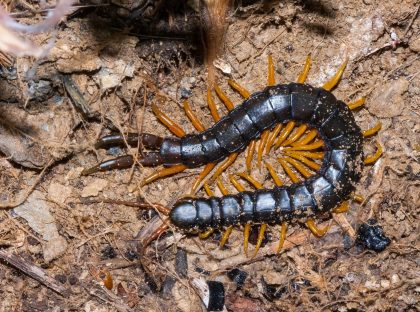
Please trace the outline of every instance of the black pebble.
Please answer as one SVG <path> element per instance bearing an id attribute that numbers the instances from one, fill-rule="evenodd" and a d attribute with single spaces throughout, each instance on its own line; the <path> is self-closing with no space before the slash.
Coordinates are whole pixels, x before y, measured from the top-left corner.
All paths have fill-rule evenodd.
<path id="1" fill-rule="evenodd" d="M 243 286 L 248 275 L 248 273 L 240 270 L 236 268 L 228 272 L 227 275 L 230 279 L 236 283 L 237 287 L 238 290 L 242 289 Z"/>
<path id="2" fill-rule="evenodd" d="M 224 287 L 222 283 L 215 281 L 207 281 L 207 284 L 209 288 L 209 301 L 208 308 L 207 306 L 208 311 L 222 311 L 224 307 L 225 296 L 224 291 Z"/>
<path id="3" fill-rule="evenodd" d="M 102 259 L 112 259 L 116 257 L 117 255 L 115 250 L 112 246 L 108 245 L 103 249 L 102 250 Z"/>
<path id="4" fill-rule="evenodd" d="M 186 251 L 180 248 L 177 251 L 175 261 L 175 270 L 181 278 L 182 277 L 187 277 L 188 272 L 188 268 L 187 255 Z"/>
<path id="5" fill-rule="evenodd" d="M 361 225 L 358 230 L 357 235 L 357 243 L 363 246 L 368 249 L 378 252 L 382 251 L 390 244 L 391 240 L 387 237 L 384 234 L 382 227 L 378 225 L 376 219 L 369 219 L 366 223 Z"/>

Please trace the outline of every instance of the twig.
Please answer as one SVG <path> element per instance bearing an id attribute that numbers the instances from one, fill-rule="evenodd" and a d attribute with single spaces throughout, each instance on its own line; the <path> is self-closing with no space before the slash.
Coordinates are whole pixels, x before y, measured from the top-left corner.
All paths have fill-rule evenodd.
<path id="1" fill-rule="evenodd" d="M 67 298 L 68 292 L 66 288 L 58 284 L 54 279 L 47 275 L 47 273 L 42 269 L 19 256 L 8 252 L 7 250 L 0 249 L 0 259 L 1 259 L 10 264 L 10 265 L 23 272 L 34 279 L 38 281 L 45 286 L 51 289 L 61 295 Z"/>

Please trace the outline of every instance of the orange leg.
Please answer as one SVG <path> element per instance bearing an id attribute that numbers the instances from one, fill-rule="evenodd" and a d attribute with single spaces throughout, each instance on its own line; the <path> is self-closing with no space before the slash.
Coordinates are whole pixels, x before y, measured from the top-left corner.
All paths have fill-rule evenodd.
<path id="1" fill-rule="evenodd" d="M 303 124 L 304 125 L 300 125 L 296 131 L 291 135 L 290 135 L 288 139 L 281 144 L 281 146 L 287 146 L 293 143 L 301 137 L 305 132 L 307 128 L 307 125 Z"/>
<path id="2" fill-rule="evenodd" d="M 264 149 L 267 143 L 269 134 L 270 134 L 270 130 L 264 130 L 259 141 L 259 144 L 257 154 L 257 164 L 258 168 L 261 168 L 261 163 Z"/>
<path id="3" fill-rule="evenodd" d="M 248 172 L 250 173 L 252 169 L 252 162 L 257 140 L 252 140 L 249 145 L 247 150 L 246 161 L 246 167 Z"/>
<path id="4" fill-rule="evenodd" d="M 215 122 L 217 122 L 220 120 L 220 116 L 217 110 L 216 105 L 214 101 L 212 96 L 211 91 L 209 88 L 207 91 L 207 103 L 211 114 Z"/>
<path id="5" fill-rule="evenodd" d="M 299 154 L 301 153 L 295 152 L 296 153 L 289 152 L 288 155 L 289 156 L 303 163 L 315 171 L 319 170 L 321 166 L 317 163 L 312 161 L 301 155 Z"/>
<path id="6" fill-rule="evenodd" d="M 335 87 L 341 78 L 344 71 L 347 65 L 348 61 L 347 57 L 346 59 L 343 63 L 339 68 L 334 76 L 322 86 L 322 88 L 328 91 L 329 91 Z"/>
<path id="7" fill-rule="evenodd" d="M 293 121 L 289 121 L 285 127 L 280 134 L 275 144 L 275 148 L 278 148 L 289 135 L 292 131 L 295 126 L 295 122 Z"/>
<path id="8" fill-rule="evenodd" d="M 349 109 L 352 110 L 353 110 L 360 107 L 364 105 L 366 98 L 364 97 L 361 98 L 355 101 L 348 104 Z"/>
<path id="9" fill-rule="evenodd" d="M 275 170 L 271 164 L 267 162 L 265 162 L 265 164 L 270 174 L 273 179 L 276 186 L 283 186 L 283 183 L 277 174 Z"/>
<path id="10" fill-rule="evenodd" d="M 238 83 L 235 81 L 231 79 L 229 79 L 228 82 L 228 84 L 244 98 L 247 99 L 251 94 L 247 89 L 243 87 Z"/>
<path id="11" fill-rule="evenodd" d="M 244 225 L 244 251 L 246 256 L 248 256 L 248 244 L 250 235 L 251 225 L 248 223 Z"/>
<path id="12" fill-rule="evenodd" d="M 329 226 L 324 227 L 326 228 L 320 229 L 318 228 L 315 223 L 313 219 L 311 219 L 306 222 L 306 224 L 307 226 L 315 236 L 320 237 L 324 236 L 327 232 L 329 230 Z"/>
<path id="13" fill-rule="evenodd" d="M 280 238 L 279 243 L 277 248 L 277 252 L 278 254 L 281 250 L 284 244 L 286 236 L 287 229 L 287 225 L 284 221 L 281 225 Z"/>
<path id="14" fill-rule="evenodd" d="M 262 189 L 263 187 L 263 185 L 254 178 L 248 174 L 246 173 L 238 173 L 239 176 L 243 178 L 257 189 Z"/>
<path id="15" fill-rule="evenodd" d="M 154 103 L 151 107 L 153 112 L 156 116 L 172 133 L 178 137 L 182 137 L 186 135 L 185 131 L 171 119 L 165 114 L 161 111 L 159 109 Z"/>
<path id="16" fill-rule="evenodd" d="M 360 204 L 364 202 L 365 200 L 363 196 L 358 194 L 352 194 L 351 197 L 351 199 L 355 201 Z"/>
<path id="17" fill-rule="evenodd" d="M 142 184 L 142 186 L 143 186 L 152 182 L 156 180 L 157 179 L 179 173 L 187 169 L 188 168 L 184 165 L 175 165 L 175 166 L 167 168 L 162 169 L 145 178 Z"/>
<path id="18" fill-rule="evenodd" d="M 234 109 L 234 105 L 233 103 L 221 89 L 218 85 L 215 85 L 215 90 L 217 95 L 224 104 L 228 110 L 229 111 L 233 110 Z"/>
<path id="19" fill-rule="evenodd" d="M 206 192 L 209 197 L 213 197 L 215 196 L 214 192 L 213 192 L 208 184 L 209 183 L 204 183 L 204 188 Z"/>
<path id="20" fill-rule="evenodd" d="M 184 101 L 183 106 L 187 116 L 190 120 L 197 131 L 202 132 L 205 130 L 204 126 L 192 110 L 188 102 L 189 101 Z"/>
<path id="21" fill-rule="evenodd" d="M 206 231 L 198 234 L 199 238 L 201 239 L 205 239 L 209 237 L 210 235 L 214 233 L 214 229 L 210 229 Z"/>
<path id="22" fill-rule="evenodd" d="M 324 144 L 325 143 L 321 140 L 319 140 L 307 145 L 296 145 L 289 148 L 288 147 L 288 151 L 302 151 L 315 150 L 323 146 Z"/>
<path id="23" fill-rule="evenodd" d="M 290 178 L 293 183 L 296 183 L 300 181 L 300 180 L 297 176 L 292 170 L 286 161 L 282 158 L 278 158 L 278 160 L 283 168 L 283 169 Z"/>
<path id="24" fill-rule="evenodd" d="M 192 194 L 196 193 L 197 190 L 200 184 L 205 178 L 214 168 L 216 164 L 214 163 L 207 163 L 204 168 L 197 178 L 193 184 L 191 188 L 191 192 Z"/>
<path id="25" fill-rule="evenodd" d="M 312 130 L 307 133 L 307 134 L 303 136 L 296 142 L 292 144 L 292 146 L 303 145 L 305 145 L 311 142 L 317 135 L 317 131 L 316 130 Z"/>
<path id="26" fill-rule="evenodd" d="M 298 171 L 306 178 L 308 178 L 313 175 L 312 174 L 312 173 L 307 170 L 300 162 L 292 158 L 286 157 L 283 158 L 283 159 L 293 166 Z"/>
<path id="27" fill-rule="evenodd" d="M 220 178 L 219 176 L 217 179 L 217 185 L 224 197 L 225 196 L 229 194 L 229 193 L 226 187 Z"/>
<path id="28" fill-rule="evenodd" d="M 262 224 L 260 228 L 254 253 L 253 257 L 255 257 L 257 253 L 261 246 L 262 242 L 263 241 L 265 232 L 267 228 L 267 224 Z"/>
<path id="29" fill-rule="evenodd" d="M 332 210 L 333 213 L 343 213 L 348 211 L 349 209 L 349 203 L 350 202 L 346 201 L 344 202 L 340 205 Z"/>
<path id="30" fill-rule="evenodd" d="M 228 240 L 229 237 L 233 229 L 233 226 L 229 226 L 224 233 L 221 239 L 219 246 L 222 247 L 225 245 Z"/>
<path id="31" fill-rule="evenodd" d="M 310 69 L 311 63 L 311 54 L 308 54 L 307 58 L 306 59 L 304 67 L 297 80 L 298 83 L 303 83 L 305 82 Z"/>
<path id="32" fill-rule="evenodd" d="M 266 155 L 270 153 L 272 147 L 275 140 L 280 132 L 282 128 L 283 124 L 279 123 L 281 124 L 277 124 L 275 128 L 271 131 L 268 137 L 268 138 L 266 146 Z"/>
<path id="33" fill-rule="evenodd" d="M 367 137 L 377 134 L 380 130 L 382 125 L 379 121 L 375 126 L 367 130 L 363 131 L 363 137 Z"/>
<path id="34" fill-rule="evenodd" d="M 246 191 L 245 187 L 231 174 L 230 176 L 229 174 L 229 178 L 234 187 L 239 191 L 237 192 L 242 192 Z"/>
<path id="35" fill-rule="evenodd" d="M 285 150 L 284 153 L 285 155 L 292 154 L 298 155 L 314 159 L 323 159 L 325 154 L 324 152 L 315 152 L 301 151 L 295 152 L 297 151 L 291 151 Z"/>
<path id="36" fill-rule="evenodd" d="M 272 86 L 275 85 L 275 72 L 273 60 L 271 55 L 268 55 L 268 69 L 267 84 L 268 86 Z"/>
<path id="37" fill-rule="evenodd" d="M 223 173 L 229 166 L 233 164 L 239 154 L 240 153 L 231 153 L 227 158 L 222 164 L 216 171 L 213 175 L 211 179 L 213 181 Z"/>
<path id="38" fill-rule="evenodd" d="M 375 142 L 375 143 L 377 147 L 377 150 L 374 155 L 368 156 L 364 159 L 364 164 L 367 165 L 375 163 L 381 156 L 383 151 L 382 148 L 382 147 L 378 141 Z"/>

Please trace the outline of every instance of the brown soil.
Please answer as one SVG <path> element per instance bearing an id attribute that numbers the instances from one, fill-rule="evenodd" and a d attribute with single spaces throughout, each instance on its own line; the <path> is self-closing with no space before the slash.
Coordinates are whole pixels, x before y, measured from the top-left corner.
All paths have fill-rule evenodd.
<path id="1" fill-rule="evenodd" d="M 245 1 L 229 14 L 225 48 L 216 66 L 216 79 L 236 104 L 243 100 L 226 86 L 227 77 L 222 71 L 230 70 L 233 78 L 252 92 L 265 88 L 267 57 L 271 53 L 275 62 L 277 82 L 295 81 L 309 52 L 314 61 L 307 82 L 318 87 L 333 74 L 347 56 L 350 62 L 334 94 L 346 103 L 366 95 L 366 106 L 355 112 L 357 122 L 364 130 L 382 122 L 382 130 L 365 144 L 365 154 L 373 153 L 375 139 L 383 146 L 384 154 L 374 166 L 366 166 L 356 192 L 366 199 L 362 205 L 352 202 L 349 211 L 337 219 L 338 224 L 351 226 L 345 231 L 333 221 L 331 231 L 321 239 L 314 238 L 306 228 L 296 224 L 290 226 L 284 251 L 277 256 L 271 252 L 279 237 L 277 226 L 269 230 L 269 242 L 254 259 L 244 256 L 241 230 L 234 230 L 226 247 L 218 248 L 219 234 L 202 241 L 195 236 L 182 236 L 175 228 L 164 234 L 140 255 L 137 248 L 138 233 L 156 219 L 156 213 L 114 203 L 99 203 L 103 199 L 135 202 L 140 199 L 167 205 L 186 194 L 199 171 L 195 169 L 141 187 L 141 182 L 154 168 L 136 168 L 81 176 L 82 169 L 124 152 L 120 149 L 109 151 L 93 149 L 97 138 L 112 131 L 142 131 L 169 137 L 169 132 L 151 112 L 150 104 L 155 103 L 188 132 L 195 131 L 182 110 L 183 97 L 188 97 L 193 109 L 207 127 L 213 123 L 206 105 L 206 68 L 203 62 L 199 19 L 191 6 L 184 4 L 140 10 L 126 1 L 116 5 L 80 9 L 59 27 L 55 46 L 46 60 L 36 63 L 31 58 L 18 58 L 12 68 L 0 67 L 0 206 L 0 252 L 17 256 L 20 262 L 14 266 L 0 261 L 0 311 L 204 311 L 195 283 L 199 279 L 222 282 L 225 290 L 225 307 L 230 311 L 414 311 L 419 308 L 419 239 L 420 113 L 420 20 L 416 16 L 419 5 L 417 0 L 310 1 Z M 354 230 L 371 218 L 376 219 L 392 242 L 382 253 L 369 251 L 355 243 Z M 248 273 L 240 290 L 231 279 L 233 268 Z M 33 278 L 24 273 L 24 264 L 43 270 L 44 278 Z M 243 171 L 244 159 L 241 155 L 229 172 Z M 253 173 L 266 186 L 273 185 L 266 173 Z M 52 34 L 42 34 L 33 39 L 44 44 Z M 110 291 L 103 284 L 110 286 L 110 277 L 114 282 Z M 88 197 L 97 203 L 86 203 Z"/>

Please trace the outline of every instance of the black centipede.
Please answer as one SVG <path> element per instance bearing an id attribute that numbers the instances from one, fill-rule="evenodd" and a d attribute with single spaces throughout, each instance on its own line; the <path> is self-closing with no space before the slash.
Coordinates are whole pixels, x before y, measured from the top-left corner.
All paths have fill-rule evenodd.
<path id="1" fill-rule="evenodd" d="M 105 136 L 97 142 L 96 148 L 104 148 L 125 142 L 135 145 L 140 141 L 149 152 L 144 152 L 138 161 L 145 166 L 165 165 L 163 169 L 146 178 L 144 185 L 165 176 L 206 165 L 192 187 L 192 193 L 196 192 L 207 175 L 213 170 L 212 181 L 216 180 L 225 169 L 234 162 L 239 153 L 248 148 L 246 163 L 248 173 L 240 175 L 256 186 L 257 190 L 248 192 L 233 176 L 230 180 L 239 192 L 235 194 L 229 194 L 222 182 L 217 182 L 224 196 L 216 197 L 205 183 L 208 197 L 183 198 L 177 201 L 171 209 L 160 206 L 173 225 L 185 231 L 201 233 L 201 237 L 205 237 L 216 229 L 226 229 L 220 245 L 226 242 L 234 226 L 244 226 L 245 248 L 247 252 L 251 224 L 262 224 L 255 251 L 259 248 L 267 225 L 281 224 L 280 250 L 284 242 L 287 223 L 293 221 L 305 223 L 315 235 L 322 236 L 328 229 L 318 229 L 314 222 L 315 217 L 333 212 L 344 212 L 348 206 L 347 202 L 361 177 L 363 165 L 374 163 L 383 152 L 378 142 L 376 154 L 363 158 L 363 138 L 374 134 L 380 130 L 380 124 L 369 130 L 363 132 L 357 124 L 351 110 L 364 104 L 363 98 L 348 105 L 337 99 L 330 91 L 339 81 L 348 61 L 343 63 L 339 70 L 323 87 L 319 88 L 305 84 L 311 61 L 308 55 L 305 66 L 296 83 L 274 84 L 274 66 L 269 56 L 268 87 L 252 94 L 234 81 L 228 81 L 230 85 L 245 98 L 243 103 L 235 107 L 219 87 L 215 87 L 216 93 L 230 112 L 220 119 L 210 91 L 207 96 L 210 111 L 216 123 L 206 130 L 185 101 L 184 106 L 187 115 L 199 133 L 188 134 L 152 104 L 154 114 L 177 136 L 164 138 L 151 134 L 129 134 L 125 139 L 120 134 Z M 272 147 L 287 147 L 285 157 L 279 159 L 281 166 L 292 181 L 292 185 L 283 185 L 272 166 L 266 162 L 267 168 L 276 185 L 270 189 L 265 189 L 250 176 L 252 158 L 258 143 L 258 162 L 264 150 L 268 153 Z M 83 174 L 133 166 L 134 162 L 133 156 L 127 155 L 101 163 L 91 168 L 84 170 Z M 306 179 L 300 180 L 295 172 L 301 174 Z M 308 166 L 314 173 L 309 172 L 304 166 Z M 214 170 L 219 162 L 221 167 Z M 319 159 L 318 163 L 310 159 Z M 293 131 L 296 125 L 300 126 Z"/>

